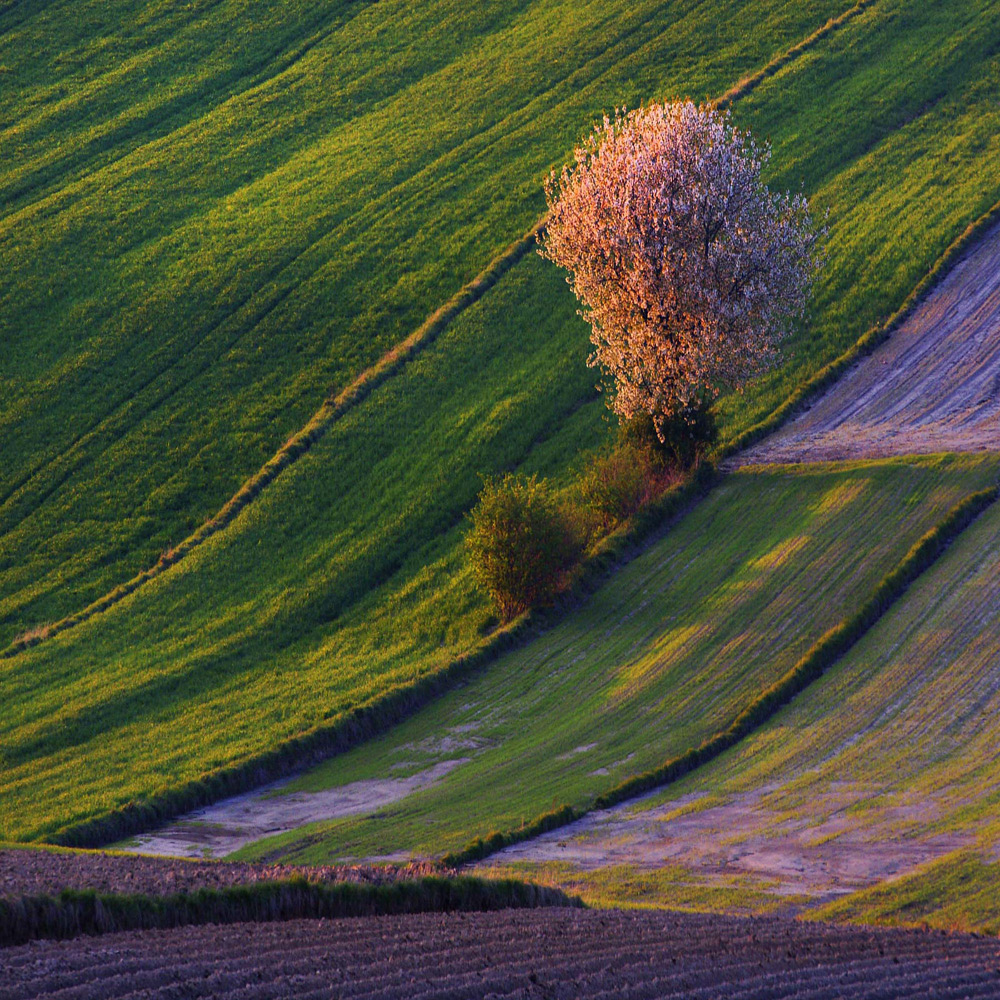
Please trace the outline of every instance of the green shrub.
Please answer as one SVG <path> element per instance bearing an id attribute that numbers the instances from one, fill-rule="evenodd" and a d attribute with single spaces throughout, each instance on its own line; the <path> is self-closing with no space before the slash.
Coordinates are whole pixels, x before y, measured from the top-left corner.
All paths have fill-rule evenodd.
<path id="1" fill-rule="evenodd" d="M 619 436 L 622 443 L 651 451 L 662 456 L 663 460 L 682 470 L 694 468 L 718 439 L 718 430 L 715 412 L 709 400 L 699 400 L 674 414 L 663 418 L 659 435 L 653 417 L 647 414 L 641 414 L 621 423 Z"/>
<path id="2" fill-rule="evenodd" d="M 562 588 L 568 570 L 576 563 L 582 551 L 582 541 L 573 517 L 556 503 L 545 480 L 508 474 L 500 478 L 488 478 L 476 504 L 469 516 L 473 526 L 466 538 L 466 548 L 478 581 L 490 596 L 505 622 L 550 599 Z"/>
<path id="3" fill-rule="evenodd" d="M 579 482 L 578 493 L 580 504 L 588 519 L 591 534 L 603 534 L 629 519 L 654 498 L 678 481 L 678 475 L 665 460 L 662 451 L 626 441 L 617 445 L 614 449 L 593 459 L 584 472 Z"/>

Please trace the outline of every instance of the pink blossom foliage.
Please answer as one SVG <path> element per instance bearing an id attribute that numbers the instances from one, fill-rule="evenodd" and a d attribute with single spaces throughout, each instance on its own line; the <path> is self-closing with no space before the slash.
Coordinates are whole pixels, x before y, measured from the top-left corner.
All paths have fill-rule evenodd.
<path id="1" fill-rule="evenodd" d="M 760 177 L 771 151 L 731 125 L 728 114 L 684 102 L 653 105 L 605 119 L 576 152 L 574 165 L 551 175 L 546 186 L 550 214 L 540 253 L 570 271 L 569 283 L 585 308 L 582 314 L 591 325 L 595 351 L 589 360 L 615 377 L 613 407 L 622 417 L 651 414 L 661 434 L 662 420 L 716 394 L 722 386 L 736 387 L 778 362 L 778 344 L 803 312 L 819 264 L 815 244 L 824 231 L 815 229 L 805 197 L 771 193 Z"/>

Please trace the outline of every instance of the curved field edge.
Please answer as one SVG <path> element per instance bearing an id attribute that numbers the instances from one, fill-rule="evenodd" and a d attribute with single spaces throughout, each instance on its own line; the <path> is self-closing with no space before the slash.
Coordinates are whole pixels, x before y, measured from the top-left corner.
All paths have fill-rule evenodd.
<path id="1" fill-rule="evenodd" d="M 785 676 L 757 696 L 737 717 L 729 728 L 651 771 L 631 777 L 593 800 L 589 808 L 580 809 L 567 805 L 537 817 L 517 829 L 495 832 L 471 842 L 461 851 L 446 854 L 441 860 L 447 865 L 456 866 L 478 861 L 508 846 L 525 841 L 578 820 L 594 809 L 605 809 L 646 792 L 671 784 L 721 755 L 770 719 L 819 677 L 854 645 L 895 603 L 909 587 L 975 519 L 998 499 L 1000 488 L 994 487 L 974 493 L 954 507 L 942 521 L 915 543 L 900 564 L 885 577 L 860 609 L 824 634 Z"/>
<path id="2" fill-rule="evenodd" d="M 528 253 L 545 227 L 544 217 L 523 237 L 495 258 L 485 269 L 428 318 L 415 332 L 391 349 L 333 399 L 325 401 L 309 422 L 286 442 L 271 459 L 234 494 L 218 513 L 171 549 L 153 565 L 74 614 L 29 630 L 0 651 L 0 658 L 7 659 L 106 610 L 182 560 L 204 542 L 229 525 L 277 476 L 304 454 L 323 436 L 332 424 L 428 347 L 457 315 L 476 302 Z M 811 400 L 838 379 L 853 363 L 882 345 L 1000 217 L 1000 202 L 970 224 L 947 248 L 887 322 L 872 327 L 849 350 L 823 368 L 791 394 L 768 417 L 714 451 L 712 461 L 722 461 L 751 446 L 792 419 Z M 755 86 L 789 63 L 793 50 L 797 56 L 869 6 L 875 0 L 866 0 L 826 26 L 751 79 Z M 734 100 L 753 89 L 749 81 L 719 101 Z"/>
<path id="3" fill-rule="evenodd" d="M 924 866 L 906 875 L 851 894 L 803 914 L 804 919 L 869 925 L 932 928 L 948 931 L 975 932 L 995 936 L 1000 934 L 1000 864 L 977 851 L 960 851 Z"/>
<path id="4" fill-rule="evenodd" d="M 626 12 L 604 0 L 565 12 L 563 0 L 531 0 L 479 12 L 450 0 L 411 12 L 396 0 L 391 5 L 345 5 L 386 32 L 331 43 L 347 62 L 333 60 L 326 44 L 277 88 L 234 107 L 162 143 L 123 171 L 128 184 L 133 166 L 155 187 L 168 182 L 172 191 L 152 199 L 155 219 L 192 207 L 197 217 L 184 226 L 183 264 L 162 281 L 160 250 L 141 262 L 142 285 L 152 284 L 154 314 L 175 291 L 172 280 L 191 280 L 196 294 L 229 277 L 250 240 L 254 250 L 232 278 L 241 287 L 222 297 L 185 293 L 158 326 L 169 338 L 155 361 L 164 374 L 88 432 L 88 416 L 99 420 L 108 394 L 122 397 L 153 375 L 143 335 L 128 337 L 129 359 L 114 351 L 83 374 L 107 390 L 85 407 L 61 388 L 50 406 L 28 392 L 40 414 L 13 412 L 24 457 L 45 462 L 40 478 L 2 510 L 0 637 L 5 644 L 22 632 L 79 610 L 146 566 L 210 516 L 311 415 L 330 384 L 343 385 L 406 334 L 507 244 L 533 224 L 542 207 L 541 176 L 572 147 L 580 126 L 612 103 L 685 87 L 714 94 L 844 6 L 844 0 L 761 0 L 734 8 L 683 0 L 666 8 L 647 0 Z M 219 170 L 217 211 L 201 212 L 204 157 L 198 147 L 209 141 Z M 427 80 L 384 113 L 364 114 L 408 83 L 411 70 Z M 339 163 L 370 185 L 359 192 L 330 181 Z M 132 326 L 133 280 L 109 314 Z M 709 25 L 714 44 L 693 67 L 688 52 Z M 258 183 L 256 167 L 270 156 L 283 160 L 266 184 Z M 246 306 L 219 326 L 208 316 L 238 299 Z M 63 333 L 31 316 L 52 347 L 62 348 Z M 269 279 L 264 272 L 300 248 L 304 255 Z M 90 208 L 101 210 L 87 187 L 83 235 L 90 235 Z M 105 214 L 133 219 L 143 215 L 127 203 Z M 54 439 L 85 433 L 89 443 L 63 447 Z M 108 489 L 103 470 L 110 465 L 123 489 Z M 438 149 L 422 153 L 427 124 Z M 61 409 L 55 431 L 47 434 L 42 424 Z M 66 373 L 78 397 L 87 394 L 74 373 Z M 91 259 L 75 240 L 73 263 Z M 373 140 L 356 142 L 370 124 L 378 131 Z M 459 23 L 437 23 L 443 8 Z M 421 171 L 412 178 L 397 153 Z M 42 228 L 41 249 L 57 235 Z M 72 337 L 87 333 L 86 325 L 72 323 Z M 8 478 L 18 479 L 13 447 Z M 518 52 L 512 77 L 507 51 Z M 369 164 L 371 150 L 387 163 Z"/>
<path id="5" fill-rule="evenodd" d="M 492 261 L 486 269 L 437 310 L 412 334 L 383 355 L 376 364 L 367 369 L 332 400 L 325 401 L 305 426 L 288 440 L 268 462 L 237 491 L 215 516 L 160 558 L 155 565 L 140 573 L 75 614 L 32 630 L 0 652 L 0 658 L 9 658 L 108 609 L 175 565 L 210 538 L 227 527 L 282 472 L 308 451 L 345 413 L 365 400 L 371 393 L 430 345 L 456 316 L 483 297 L 533 246 L 543 223 L 539 224 Z"/>
<path id="6" fill-rule="evenodd" d="M 163 895 L 101 893 L 84 890 L 65 890 L 57 896 L 28 896 L 17 899 L 0 899 L 0 947 L 41 939 L 65 939 L 79 936 L 193 925 L 294 920 L 304 918 L 339 918 L 431 912 L 465 912 L 550 906 L 581 907 L 582 901 L 554 888 L 514 879 L 494 880 L 462 875 L 450 878 L 431 876 L 379 885 L 348 883 L 320 884 L 304 878 Z"/>
<path id="7" fill-rule="evenodd" d="M 45 843 L 67 847 L 96 848 L 157 828 L 180 815 L 295 772 L 355 746 L 387 730 L 512 649 L 518 648 L 552 625 L 629 558 L 643 542 L 669 527 L 670 520 L 679 516 L 710 489 L 716 475 L 713 465 L 705 463 L 686 481 L 640 512 L 630 523 L 607 537 L 581 567 L 570 591 L 554 609 L 540 609 L 499 628 L 477 646 L 420 680 L 390 691 L 350 711 L 330 724 L 319 726 L 235 766 L 222 769 L 181 786 L 59 830 L 42 838 Z"/>
<path id="8" fill-rule="evenodd" d="M 823 634 L 862 604 L 917 540 L 963 498 L 997 482 L 996 459 L 965 456 L 751 470 L 727 476 L 655 543 L 634 558 L 574 613 L 387 733 L 264 794 L 258 824 L 247 810 L 254 796 L 204 812 L 152 838 L 158 852 L 186 854 L 203 846 L 222 856 L 234 848 L 244 819 L 261 838 L 232 857 L 312 864 L 380 857 L 435 858 L 491 831 L 514 828 L 562 803 L 582 808 L 629 776 L 650 770 L 724 730 L 760 692 L 784 676 Z M 280 824 L 280 801 L 285 793 L 298 822 Z M 382 804 L 371 813 L 358 806 L 374 794 Z M 268 838 L 265 830 L 275 822 L 283 832 Z M 198 827 L 217 823 L 218 838 Z"/>
<path id="9" fill-rule="evenodd" d="M 199 768 L 203 767 L 205 762 L 206 764 L 210 758 L 208 754 L 205 754 L 202 758 L 202 759 L 198 761 L 198 764 Z M 782 77 L 780 82 L 784 82 L 784 77 Z M 111 653 L 114 654 L 114 650 L 112 650 Z M 53 657 L 54 660 L 57 657 Z M 106 652 L 105 655 L 107 655 Z M 184 776 L 187 777 L 187 775 Z M 73 721 L 72 719 L 71 722 Z"/>
<path id="10" fill-rule="evenodd" d="M 1000 218 L 1000 200 L 966 227 L 952 242 L 889 319 L 872 327 L 848 350 L 818 371 L 797 389 L 767 417 L 746 430 L 717 450 L 715 457 L 720 461 L 730 458 L 761 440 L 794 418 L 803 408 L 837 380 L 856 362 L 886 342 L 947 275 L 952 268 L 988 233 Z"/>

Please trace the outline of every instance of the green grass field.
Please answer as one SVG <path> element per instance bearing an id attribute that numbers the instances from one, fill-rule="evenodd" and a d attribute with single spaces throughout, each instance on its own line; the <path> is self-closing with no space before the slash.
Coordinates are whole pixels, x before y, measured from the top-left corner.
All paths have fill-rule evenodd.
<path id="1" fill-rule="evenodd" d="M 0 14 L 0 82 L 4 107 L 0 136 L 0 433 L 5 444 L 0 477 L 0 640 L 76 609 L 149 563 L 211 513 L 335 390 L 404 336 L 543 213 L 542 178 L 605 108 L 656 93 L 715 94 L 837 13 L 843 0 L 729 4 L 524 1 L 475 10 L 451 0 L 419 5 L 400 3 L 264 4 L 248 15 L 244 4 L 230 1 L 177 8 L 167 3 L 17 5 Z"/>
<path id="2" fill-rule="evenodd" d="M 806 817 L 819 830 L 836 817 L 838 833 L 872 840 L 925 838 L 949 834 L 969 834 L 971 845 L 988 847 L 1000 832 L 997 817 L 1000 733 L 994 723 L 1000 702 L 996 678 L 996 658 L 1000 643 L 1000 512 L 995 507 L 987 511 L 844 658 L 804 696 L 719 761 L 676 786 L 669 797 L 696 789 L 716 800 L 746 791 L 768 789 L 761 803 L 771 825 Z M 665 800 L 665 796 L 651 798 L 651 806 Z"/>
<path id="3" fill-rule="evenodd" d="M 465 761 L 432 786 L 365 817 L 320 824 L 243 849 L 242 856 L 285 856 L 299 861 L 407 853 L 437 857 L 495 829 L 510 830 L 563 802 L 582 809 L 625 777 L 657 765 L 727 727 L 756 694 L 782 676 L 825 631 L 854 610 L 915 541 L 963 496 L 997 477 L 995 459 L 933 460 L 841 466 L 804 466 L 732 475 L 659 542 L 620 571 L 584 607 L 522 649 L 502 657 L 478 678 L 443 697 L 386 735 L 325 763 L 285 787 L 285 792 L 336 787 L 367 779 L 405 777 L 447 760 Z"/>
<path id="4" fill-rule="evenodd" d="M 229 30 L 244 10 L 229 2 L 203 8 L 77 6 L 8 8 L 0 56 L 4 114 L 0 272 L 0 640 L 76 608 L 146 564 L 212 511 L 336 388 L 414 327 L 541 213 L 540 179 L 605 108 L 654 96 L 716 94 L 846 8 L 832 3 L 667 4 L 527 3 L 484 15 L 442 0 L 415 12 L 398 4 L 328 6 L 321 24 L 274 5 L 243 33 Z M 110 612 L 0 664 L 5 712 L 0 724 L 0 836 L 35 837 L 242 761 L 442 667 L 481 641 L 491 616 L 463 566 L 459 536 L 482 473 L 515 466 L 566 480 L 608 433 L 585 365 L 587 333 L 558 271 L 531 255 L 449 328 L 436 344 L 341 421 L 219 536 Z M 772 77 L 733 109 L 738 120 L 775 141 L 775 181 L 805 188 L 831 215 L 829 259 L 810 323 L 790 346 L 787 368 L 721 408 L 728 437 L 770 411 L 796 384 L 893 311 L 961 229 L 997 199 L 1000 67 L 989 27 L 998 5 L 877 3 Z M 986 472 L 916 464 L 940 495 L 884 521 L 900 551 Z M 723 689 L 714 714 L 688 716 L 650 756 L 650 764 L 718 722 L 763 678 L 752 671 Z M 39 72 L 37 54 L 55 27 L 91 42 L 50 72 Z M 748 532 L 770 539 L 770 515 L 747 501 Z M 645 734 L 634 718 L 617 744 L 623 760 Z M 710 581 L 727 552 L 706 553 L 693 574 Z M 888 552 L 865 563 L 875 581 L 892 561 Z M 582 634 L 600 614 L 593 605 L 573 618 Z M 654 668 L 637 701 L 659 692 Z M 795 560 L 796 588 L 815 573 Z M 530 791 L 517 809 L 550 804 Z M 585 781 L 560 798 L 591 794 Z M 790 607 L 814 598 L 792 591 Z"/>
<path id="5" fill-rule="evenodd" d="M 1000 642 L 1000 510 L 994 505 L 968 528 L 891 610 L 832 668 L 792 704 L 718 760 L 627 809 L 640 823 L 653 812 L 682 805 L 685 816 L 742 802 L 740 825 L 725 832 L 727 846 L 794 832 L 797 844 L 821 846 L 842 844 L 858 858 L 887 843 L 954 852 L 904 877 L 874 886 L 807 912 L 815 918 L 995 931 L 998 924 L 994 846 L 1000 831 L 997 814 L 1000 782 L 996 660 Z M 750 878 L 730 889 L 680 869 L 664 876 L 641 870 L 631 876 L 658 904 L 760 910 L 776 905 L 766 879 Z M 599 902 L 613 902 L 614 870 L 579 871 L 569 866 L 527 864 L 509 869 L 563 882 Z"/>
<path id="6" fill-rule="evenodd" d="M 924 926 L 945 930 L 983 933 L 995 936 L 1000 934 L 1000 912 L 997 907 L 1000 896 L 1000 863 L 985 860 L 979 852 L 962 850 L 900 879 L 853 894 L 817 910 L 809 915 L 816 919 L 861 923 L 874 923 L 893 926 Z"/>

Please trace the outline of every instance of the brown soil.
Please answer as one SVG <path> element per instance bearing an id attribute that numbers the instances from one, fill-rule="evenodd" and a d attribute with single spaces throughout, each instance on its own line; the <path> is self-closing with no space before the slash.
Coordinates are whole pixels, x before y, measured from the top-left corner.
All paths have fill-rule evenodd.
<path id="1" fill-rule="evenodd" d="M 1000 450 L 1000 229 L 996 227 L 975 247 L 881 347 L 858 364 L 801 416 L 731 461 L 732 465 L 865 458 L 932 452 Z"/>
<path id="2" fill-rule="evenodd" d="M 793 817 L 775 812 L 765 803 L 763 791 L 731 796 L 721 803 L 699 807 L 700 795 L 693 794 L 647 809 L 640 798 L 609 810 L 594 811 L 575 823 L 496 853 L 484 865 L 484 874 L 494 864 L 559 861 L 586 870 L 622 865 L 651 869 L 677 865 L 690 870 L 694 878 L 709 883 L 727 884 L 733 876 L 750 877 L 778 897 L 796 896 L 823 901 L 893 877 L 972 843 L 973 836 L 949 835 L 906 837 L 888 833 L 884 828 L 856 829 L 845 821 L 845 809 L 857 800 L 857 791 L 839 797 L 833 792 L 806 814 Z"/>
<path id="3" fill-rule="evenodd" d="M 299 829 L 309 823 L 374 812 L 422 789 L 430 787 L 456 767 L 467 762 L 467 757 L 440 762 L 408 777 L 363 780 L 321 791 L 283 792 L 291 778 L 216 803 L 190 813 L 155 832 L 134 837 L 126 849 L 144 853 L 193 858 L 223 857 L 250 843 L 269 837 Z"/>
<path id="4" fill-rule="evenodd" d="M 669 998 L 673 997 L 784 998 L 1000 997 L 1000 947 L 995 940 L 959 935 L 810 924 L 771 918 L 743 919 L 723 916 L 554 909 L 463 914 L 427 914 L 342 920 L 194 927 L 42 942 L 0 950 L 0 997 L 9 1000 L 61 996 L 84 1000 L 145 997 L 278 998 L 484 998 Z"/>
<path id="5" fill-rule="evenodd" d="M 415 863 L 402 866 L 324 866 L 310 867 L 182 860 L 137 856 L 121 856 L 91 852 L 54 852 L 30 849 L 1 849 L 0 854 L 0 898 L 56 894 L 63 889 L 90 889 L 111 893 L 167 894 L 207 887 L 213 888 L 302 877 L 319 882 L 344 882 L 382 883 L 404 878 L 414 878 L 430 874 L 448 874 L 442 868 L 426 863 Z"/>

